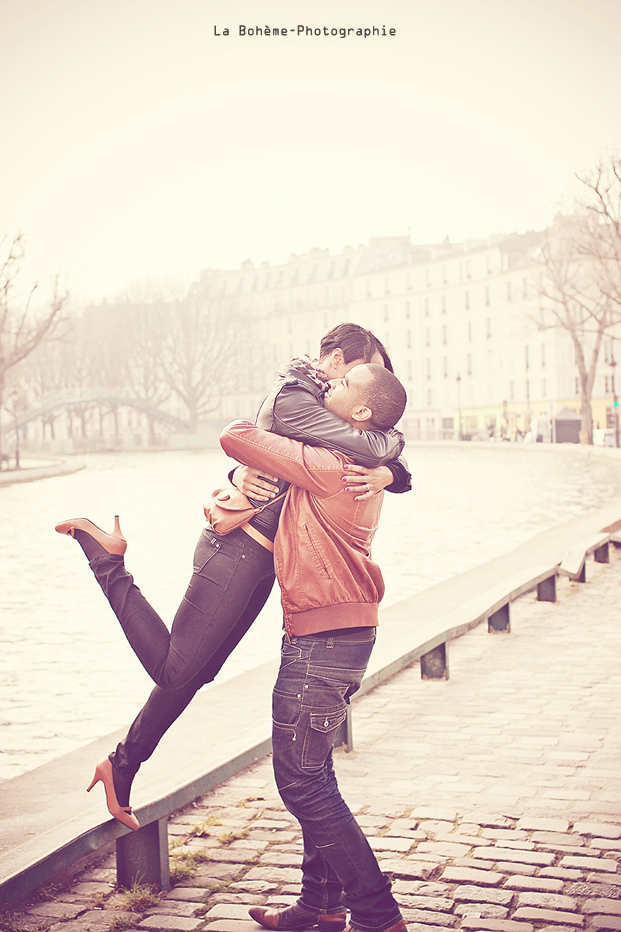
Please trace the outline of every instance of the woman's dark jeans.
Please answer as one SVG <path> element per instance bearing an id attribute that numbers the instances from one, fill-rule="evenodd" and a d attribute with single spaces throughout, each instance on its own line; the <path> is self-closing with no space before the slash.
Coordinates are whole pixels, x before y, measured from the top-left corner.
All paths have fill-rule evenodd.
<path id="1" fill-rule="evenodd" d="M 225 536 L 218 536 L 209 527 L 202 532 L 195 551 L 193 575 L 170 631 L 141 593 L 126 568 L 122 557 L 106 554 L 93 559 L 90 565 L 140 662 L 157 684 L 124 740 L 111 757 L 115 766 L 129 777 L 134 775 L 141 763 L 151 755 L 162 736 L 187 706 L 199 688 L 214 678 L 260 612 L 268 597 L 274 582 L 273 555 L 241 530 L 236 530 Z"/>
<path id="2" fill-rule="evenodd" d="M 358 689 L 374 645 L 374 635 L 367 632 L 324 638 L 320 635 L 309 637 L 284 637 L 279 674 L 273 693 L 273 765 L 278 790 L 287 808 L 299 821 L 303 830 L 304 848 L 301 904 L 309 909 L 332 913 L 342 904 L 350 910 L 352 926 L 365 932 L 379 932 L 401 920 L 399 908 L 390 891 L 390 882 L 382 873 L 370 845 L 339 792 L 332 761 L 332 745 L 337 729 L 345 719 L 348 700 Z"/>

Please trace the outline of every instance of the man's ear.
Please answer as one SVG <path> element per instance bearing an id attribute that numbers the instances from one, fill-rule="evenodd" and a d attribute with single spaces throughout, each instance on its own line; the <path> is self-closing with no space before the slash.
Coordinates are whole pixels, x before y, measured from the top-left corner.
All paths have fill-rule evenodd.
<path id="1" fill-rule="evenodd" d="M 339 347 L 334 349 L 330 355 L 330 359 L 334 370 L 337 370 L 340 366 L 344 365 L 344 357 L 342 349 Z"/>
<path id="2" fill-rule="evenodd" d="M 372 416 L 372 411 L 368 406 L 364 405 L 360 405 L 355 409 L 353 410 L 351 416 L 354 421 L 359 422 L 367 422 L 371 420 Z"/>

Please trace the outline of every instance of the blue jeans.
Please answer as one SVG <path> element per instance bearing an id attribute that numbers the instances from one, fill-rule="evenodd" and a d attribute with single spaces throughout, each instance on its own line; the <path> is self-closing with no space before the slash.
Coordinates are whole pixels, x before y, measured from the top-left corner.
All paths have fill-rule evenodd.
<path id="1" fill-rule="evenodd" d="M 370 845 L 339 792 L 332 761 L 332 745 L 336 731 L 345 719 L 349 698 L 358 690 L 374 645 L 374 634 L 368 631 L 331 637 L 284 637 L 279 674 L 273 693 L 273 765 L 278 790 L 287 808 L 301 823 L 304 843 L 302 893 L 299 903 L 308 909 L 331 913 L 347 908 L 351 911 L 351 924 L 365 932 L 381 932 L 401 919 L 399 908 L 390 891 L 390 882 L 382 873 Z"/>
<path id="2" fill-rule="evenodd" d="M 174 690 L 203 678 L 203 684 L 213 677 L 207 665 L 216 657 L 216 672 L 248 628 L 262 606 L 274 580 L 273 554 L 238 528 L 226 536 L 218 536 L 208 526 L 202 533 L 195 550 L 192 576 L 184 597 L 177 611 L 170 631 L 157 613 L 144 597 L 125 567 L 123 557 L 105 553 L 89 561 L 91 568 L 118 619 L 131 646 L 148 674 L 163 689 Z M 217 656 L 221 647 L 225 656 Z M 242 632 L 236 630 L 241 621 Z"/>

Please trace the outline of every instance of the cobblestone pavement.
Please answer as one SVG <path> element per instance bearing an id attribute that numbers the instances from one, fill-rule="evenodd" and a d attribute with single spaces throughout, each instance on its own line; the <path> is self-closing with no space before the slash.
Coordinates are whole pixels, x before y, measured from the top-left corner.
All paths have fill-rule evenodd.
<path id="1" fill-rule="evenodd" d="M 612 551 L 610 565 L 587 564 L 587 585 L 560 580 L 557 604 L 539 603 L 529 594 L 512 605 L 511 634 L 488 634 L 483 625 L 451 644 L 449 682 L 422 682 L 415 664 L 354 704 L 354 753 L 337 753 L 337 772 L 343 793 L 364 828 L 399 901 L 410 932 L 442 932 L 459 929 L 504 932 L 621 930 L 621 730 L 618 714 L 621 691 L 621 554 Z M 301 852 L 299 825 L 283 808 L 274 787 L 268 759 L 236 776 L 171 819 L 169 827 L 174 885 L 169 893 L 140 902 L 140 890 L 129 896 L 115 889 L 114 856 L 74 879 L 66 888 L 53 890 L 4 919 L 4 928 L 58 932 L 104 932 L 109 929 L 256 932 L 260 929 L 246 914 L 252 904 L 291 904 L 299 891 Z"/>

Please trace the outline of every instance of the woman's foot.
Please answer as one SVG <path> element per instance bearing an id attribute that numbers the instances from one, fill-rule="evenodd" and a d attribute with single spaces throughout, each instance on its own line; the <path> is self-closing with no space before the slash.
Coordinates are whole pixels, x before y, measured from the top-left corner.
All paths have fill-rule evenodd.
<path id="1" fill-rule="evenodd" d="M 129 806 L 121 806 L 116 795 L 113 772 L 113 767 L 109 758 L 105 758 L 96 766 L 95 774 L 91 783 L 87 789 L 88 793 L 100 780 L 104 785 L 106 795 L 107 807 L 111 815 L 123 824 L 134 830 L 138 830 L 140 825 Z"/>
<path id="2" fill-rule="evenodd" d="M 126 551 L 127 543 L 121 532 L 118 516 L 115 516 L 114 530 L 109 534 L 105 532 L 88 519 L 84 518 L 71 519 L 57 524 L 54 529 L 59 533 L 69 535 L 76 538 L 89 559 L 101 554 L 102 550 L 110 554 L 122 556 Z M 98 547 L 89 546 L 90 542 L 89 538 L 96 543 Z"/>

